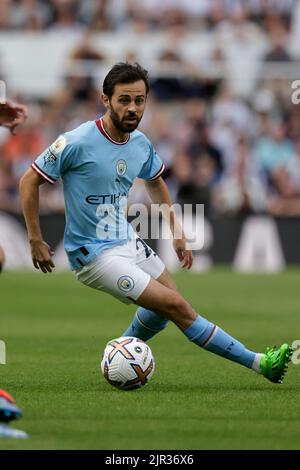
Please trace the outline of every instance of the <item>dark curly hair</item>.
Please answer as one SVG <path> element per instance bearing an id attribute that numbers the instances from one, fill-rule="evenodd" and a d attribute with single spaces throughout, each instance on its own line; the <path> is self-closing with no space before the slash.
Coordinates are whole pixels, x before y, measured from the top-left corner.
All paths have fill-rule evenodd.
<path id="1" fill-rule="evenodd" d="M 150 86 L 149 84 L 148 71 L 141 67 L 138 63 L 132 64 L 126 62 L 121 62 L 114 65 L 108 73 L 105 78 L 103 84 L 103 93 L 111 99 L 113 94 L 115 85 L 121 83 L 133 83 L 140 80 L 144 81 L 146 88 L 146 93 L 148 94 Z"/>

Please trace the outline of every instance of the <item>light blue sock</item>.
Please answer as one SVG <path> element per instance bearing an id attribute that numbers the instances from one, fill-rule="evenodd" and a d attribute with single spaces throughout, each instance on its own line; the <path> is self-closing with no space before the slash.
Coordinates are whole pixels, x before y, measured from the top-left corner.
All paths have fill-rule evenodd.
<path id="1" fill-rule="evenodd" d="M 154 335 L 158 333 L 162 330 L 167 326 L 168 320 L 162 317 L 150 310 L 146 309 L 142 307 L 139 307 L 136 312 L 132 322 L 127 330 L 123 334 L 122 336 L 131 336 L 136 337 L 144 341 L 151 339 Z"/>
<path id="2" fill-rule="evenodd" d="M 245 366 L 251 368 L 257 353 L 247 350 L 244 345 L 218 327 L 199 315 L 191 326 L 186 329 L 184 333 L 189 340 L 209 351 Z"/>

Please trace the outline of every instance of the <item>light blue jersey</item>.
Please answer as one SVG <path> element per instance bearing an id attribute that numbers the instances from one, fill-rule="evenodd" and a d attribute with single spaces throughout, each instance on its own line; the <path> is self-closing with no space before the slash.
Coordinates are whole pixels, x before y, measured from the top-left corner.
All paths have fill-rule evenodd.
<path id="1" fill-rule="evenodd" d="M 125 243 L 131 238 L 133 231 L 131 225 L 127 222 L 125 212 L 128 193 L 136 177 L 148 180 L 153 180 L 159 177 L 164 171 L 164 166 L 154 149 L 151 143 L 144 134 L 136 130 L 130 134 L 126 142 L 120 143 L 113 141 L 105 131 L 102 119 L 96 121 L 88 121 L 77 128 L 60 136 L 49 148 L 40 155 L 32 165 L 33 169 L 51 184 L 55 183 L 61 176 L 63 183 L 65 202 L 66 224 L 64 242 L 66 251 L 72 268 L 76 270 L 89 262 L 104 249 Z"/>

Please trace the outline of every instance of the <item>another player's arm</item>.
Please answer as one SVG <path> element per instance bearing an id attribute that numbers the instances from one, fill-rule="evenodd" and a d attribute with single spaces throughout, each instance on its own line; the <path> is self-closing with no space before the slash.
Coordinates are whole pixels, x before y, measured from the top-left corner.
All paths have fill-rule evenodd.
<path id="1" fill-rule="evenodd" d="M 170 229 L 173 236 L 173 246 L 179 260 L 183 262 L 182 268 L 183 267 L 191 268 L 193 261 L 192 251 L 188 247 L 186 238 L 182 228 L 176 218 L 171 197 L 167 186 L 161 177 L 151 181 L 145 181 L 145 185 L 149 195 L 153 203 L 166 206 L 168 210 L 164 212 L 162 207 L 162 212 L 167 221 L 170 223 Z"/>
<path id="2" fill-rule="evenodd" d="M 3 103 L 0 102 L 0 126 L 3 126 L 9 128 L 12 134 L 15 134 L 15 130 L 16 126 L 24 122 L 27 118 L 28 113 L 27 112 L 27 107 L 23 105 L 17 104 L 9 100 L 7 100 Z M 5 261 L 5 255 L 3 250 L 0 245 L 0 274 Z"/>
<path id="3" fill-rule="evenodd" d="M 27 107 L 21 104 L 15 103 L 7 99 L 5 103 L 0 103 L 0 125 L 9 128 L 12 134 L 15 135 L 15 131 L 16 127 L 24 122 L 27 118 L 28 114 Z"/>
<path id="4" fill-rule="evenodd" d="M 28 237 L 31 249 L 31 254 L 33 263 L 36 269 L 41 269 L 44 273 L 51 272 L 53 267 L 55 266 L 52 260 L 53 253 L 50 247 L 43 239 L 40 226 L 39 217 L 39 186 L 46 181 L 38 174 L 30 168 L 29 168 L 22 178 L 21 178 L 19 187 L 24 217 L 26 222 Z"/>

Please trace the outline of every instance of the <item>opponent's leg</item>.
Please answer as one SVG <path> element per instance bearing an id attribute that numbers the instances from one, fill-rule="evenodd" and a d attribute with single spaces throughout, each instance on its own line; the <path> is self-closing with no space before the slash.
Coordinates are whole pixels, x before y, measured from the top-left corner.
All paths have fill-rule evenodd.
<path id="1" fill-rule="evenodd" d="M 158 312 L 174 322 L 183 332 L 189 340 L 209 351 L 252 369 L 259 373 L 263 373 L 265 377 L 274 382 L 281 382 L 287 367 L 291 352 L 289 345 L 283 345 L 276 351 L 267 352 L 266 354 L 258 354 L 249 350 L 241 343 L 220 328 L 196 313 L 189 303 L 177 292 L 164 286 L 153 279 L 152 278 L 148 285 L 136 302 L 139 306 Z"/>
<path id="2" fill-rule="evenodd" d="M 136 312 L 132 322 L 126 330 L 121 336 L 133 336 L 145 341 L 149 340 L 155 335 L 167 327 L 168 321 L 166 318 L 158 314 L 153 311 L 143 307 L 139 307 Z M 169 272 L 165 269 L 161 275 L 157 279 L 158 282 L 172 290 L 176 291 L 177 289 L 176 285 Z"/>

